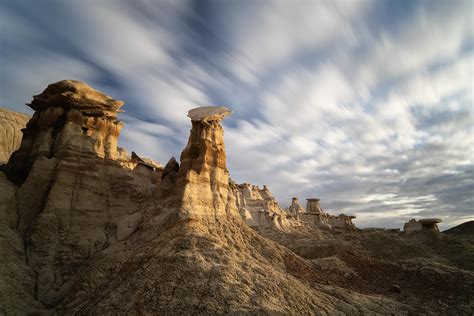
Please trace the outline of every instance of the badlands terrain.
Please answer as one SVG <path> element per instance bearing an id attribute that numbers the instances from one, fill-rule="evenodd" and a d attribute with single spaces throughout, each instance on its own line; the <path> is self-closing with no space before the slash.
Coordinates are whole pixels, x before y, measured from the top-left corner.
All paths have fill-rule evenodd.
<path id="1" fill-rule="evenodd" d="M 282 209 L 266 186 L 262 188 L 248 183 L 235 184 L 227 167 L 222 120 L 232 112 L 224 107 L 203 107 L 189 111 L 191 129 L 188 141 L 178 160 L 172 156 L 168 162 L 158 162 L 116 146 L 123 124 L 118 117 L 123 104 L 79 81 L 65 80 L 50 85 L 28 104 L 35 111 L 32 117 L 0 108 L 0 286 L 0 314 L 130 314 L 293 314 L 340 315 L 393 314 L 470 315 L 474 314 L 474 241 L 471 222 L 443 234 L 413 222 L 417 228 L 406 232 L 380 229 L 362 230 L 353 225 L 350 214 L 329 214 L 321 207 L 325 203 L 314 197 L 299 197 L 308 199 L 305 207 L 294 197 L 289 208 Z"/>

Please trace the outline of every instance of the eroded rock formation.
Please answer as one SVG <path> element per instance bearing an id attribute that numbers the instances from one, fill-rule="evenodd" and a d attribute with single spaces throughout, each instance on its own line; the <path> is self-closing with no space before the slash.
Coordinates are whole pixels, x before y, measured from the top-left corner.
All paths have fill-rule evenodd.
<path id="1" fill-rule="evenodd" d="M 424 218 L 426 219 L 415 220 L 417 219 L 412 219 L 408 222 L 404 224 L 404 232 L 408 234 L 419 231 L 426 231 L 439 232 L 439 228 L 438 228 L 437 224 L 441 222 L 441 219 L 433 218 Z"/>
<path id="2" fill-rule="evenodd" d="M 146 178 L 142 172 L 131 171 L 123 167 L 117 159 L 117 139 L 122 125 L 115 116 L 124 102 L 114 100 L 82 83 L 68 80 L 49 85 L 45 91 L 34 98 L 31 107 L 36 111 L 24 130 L 21 146 L 11 157 L 4 169 L 6 177 L 2 173 L 1 184 L 5 189 L 0 192 L 2 200 L 7 201 L 8 219 L 4 224 L 9 226 L 5 230 L 17 232 L 26 246 L 15 250 L 26 259 L 19 269 L 25 273 L 35 275 L 35 286 L 27 291 L 8 290 L 11 296 L 35 298 L 40 306 L 50 306 L 59 302 L 69 290 L 78 268 L 93 254 L 99 252 L 118 239 L 123 239 L 127 234 L 120 230 L 117 239 L 117 229 L 123 221 L 130 223 L 130 216 L 151 203 L 151 194 L 156 189 L 151 177 L 154 171 L 150 170 Z M 12 243 L 0 236 L 1 243 Z"/>
<path id="3" fill-rule="evenodd" d="M 64 81 L 51 85 L 34 99 L 31 106 L 36 111 L 26 128 L 20 149 L 12 156 L 0 176 L 0 314 L 304 314 L 401 314 L 421 311 L 419 302 L 410 299 L 416 295 L 433 301 L 424 289 L 433 278 L 451 293 L 456 293 L 455 308 L 447 310 L 455 314 L 469 312 L 469 293 L 463 288 L 474 288 L 474 279 L 469 272 L 439 265 L 430 266 L 412 261 L 396 265 L 375 260 L 386 249 L 399 249 L 411 240 L 387 239 L 385 235 L 372 238 L 364 233 L 343 235 L 353 225 L 350 216 L 328 214 L 319 206 L 305 213 L 295 200 L 289 213 L 280 207 L 266 186 L 262 188 L 248 184 L 237 185 L 229 179 L 221 120 L 231 112 L 223 107 L 197 108 L 189 112 L 192 126 L 188 142 L 181 155 L 180 164 L 173 157 L 163 168 L 157 163 L 115 146 L 122 125 L 116 117 L 122 104 L 80 82 Z M 386 286 L 408 292 L 407 298 L 385 290 L 385 283 L 397 278 L 399 284 Z M 324 231 L 320 229 L 326 220 L 330 228 L 341 223 L 341 240 L 331 229 Z M 413 288 L 412 279 L 422 281 L 424 288 Z M 459 265 L 464 268 L 471 267 L 459 259 Z M 438 234 L 421 234 L 427 238 Z M 314 220 L 314 226 L 305 218 Z"/>
<path id="4" fill-rule="evenodd" d="M 233 195 L 229 193 L 229 174 L 226 164 L 226 153 L 223 139 L 224 133 L 220 121 L 232 112 L 224 107 L 201 107 L 188 112 L 192 122 L 192 127 L 187 144 L 181 155 L 177 181 L 179 187 L 183 188 L 180 216 L 187 219 L 195 219 L 203 217 L 221 217 L 230 214 L 237 214 Z"/>
<path id="5" fill-rule="evenodd" d="M 296 214 L 302 213 L 305 211 L 301 204 L 299 202 L 297 197 L 293 197 L 292 200 L 291 204 L 289 207 L 289 213 L 297 215 Z"/>
<path id="6" fill-rule="evenodd" d="M 28 115 L 8 110 L 9 109 L 0 108 L 0 164 L 6 163 L 13 152 L 18 149 L 21 143 L 22 137 L 22 129 L 26 127 L 26 125 L 30 118 Z"/>

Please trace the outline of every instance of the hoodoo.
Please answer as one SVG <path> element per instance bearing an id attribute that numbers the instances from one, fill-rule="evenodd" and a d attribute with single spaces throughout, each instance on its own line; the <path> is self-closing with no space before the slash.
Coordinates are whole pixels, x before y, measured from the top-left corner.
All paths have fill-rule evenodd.
<path id="1" fill-rule="evenodd" d="M 72 80 L 63 80 L 50 85 L 41 93 L 33 97 L 33 101 L 29 105 L 35 112 L 32 118 L 27 124 L 20 149 L 11 156 L 9 163 L 8 175 L 10 179 L 19 184 L 25 181 L 36 157 L 48 157 L 65 156 L 75 151 L 87 151 L 92 155 L 104 158 L 117 159 L 117 139 L 123 124 L 116 118 L 120 108 L 124 103 L 95 90 L 85 83 Z"/>
<path id="2" fill-rule="evenodd" d="M 188 115 L 192 121 L 192 127 L 187 144 L 181 155 L 177 184 L 182 188 L 182 203 L 179 214 L 183 218 L 191 218 L 225 216 L 228 212 L 237 215 L 234 196 L 229 193 L 229 174 L 226 164 L 226 155 L 224 143 L 224 133 L 220 121 L 232 112 L 224 107 L 200 107 L 189 111 Z"/>

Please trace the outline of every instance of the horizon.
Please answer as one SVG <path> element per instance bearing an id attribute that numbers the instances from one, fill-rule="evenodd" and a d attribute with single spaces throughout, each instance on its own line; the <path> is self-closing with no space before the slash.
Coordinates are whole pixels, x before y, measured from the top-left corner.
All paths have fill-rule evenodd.
<path id="1" fill-rule="evenodd" d="M 198 1 L 160 2 L 138 1 L 96 2 L 89 6 L 71 2 L 43 1 L 43 6 L 30 6 L 25 2 L 5 1 L 0 6 L 0 22 L 2 70 L 0 105 L 24 113 L 33 113 L 24 105 L 49 84 L 64 79 L 80 80 L 124 103 L 120 117 L 125 123 L 118 145 L 164 164 L 173 156 L 178 157 L 186 142 L 190 125 L 186 112 L 193 107 L 215 104 L 229 107 L 235 113 L 223 121 L 228 167 L 232 179 L 238 183 L 249 182 L 260 187 L 266 184 L 282 207 L 288 206 L 295 195 L 301 202 L 312 197 L 321 198 L 321 206 L 331 214 L 350 213 L 357 217 L 354 221 L 358 227 L 400 228 L 411 218 L 441 218 L 443 230 L 474 219 L 473 90 L 474 32 L 472 2 L 419 1 L 405 2 L 375 1 L 296 1 L 289 5 L 281 1 L 239 2 Z"/>

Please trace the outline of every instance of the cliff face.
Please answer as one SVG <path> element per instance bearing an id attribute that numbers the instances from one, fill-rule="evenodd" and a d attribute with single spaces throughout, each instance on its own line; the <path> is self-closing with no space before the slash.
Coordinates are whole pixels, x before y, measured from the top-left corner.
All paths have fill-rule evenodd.
<path id="1" fill-rule="evenodd" d="M 21 143 L 22 139 L 22 129 L 26 127 L 26 125 L 30 118 L 28 115 L 8 110 L 9 109 L 0 108 L 0 164 L 6 163 L 13 152 L 18 149 Z"/>
<path id="2" fill-rule="evenodd" d="M 113 159 L 117 159 L 117 139 L 123 125 L 116 117 L 123 102 L 115 100 L 93 89 L 89 86 L 81 82 L 69 80 L 64 80 L 48 86 L 41 94 L 34 96 L 30 106 L 35 112 L 23 133 L 23 138 L 20 148 L 12 156 L 9 161 L 8 177 L 18 185 L 24 182 L 36 159 L 43 157 L 49 158 L 66 157 L 79 151 L 90 156 Z"/>
<path id="3" fill-rule="evenodd" d="M 26 127 L 20 148 L 11 157 L 2 174 L 1 185 L 6 188 L 0 194 L 1 199 L 6 201 L 6 217 L 2 225 L 8 231 L 17 233 L 25 246 L 14 250 L 24 258 L 21 270 L 34 275 L 34 287 L 18 291 L 18 285 L 25 282 L 16 283 L 15 290 L 7 289 L 8 296 L 32 296 L 45 307 L 58 303 L 69 290 L 77 270 L 94 254 L 101 251 L 110 244 L 127 238 L 141 219 L 137 212 L 152 203 L 152 193 L 155 188 L 153 177 L 154 170 L 149 169 L 146 177 L 137 169 L 131 171 L 124 168 L 116 158 L 116 141 L 122 125 L 116 118 L 119 107 L 124 103 L 112 99 L 82 83 L 73 81 L 62 81 L 51 85 L 42 93 L 34 98 L 31 107 L 36 111 Z M 10 240 L 3 239 L 6 248 Z"/>

